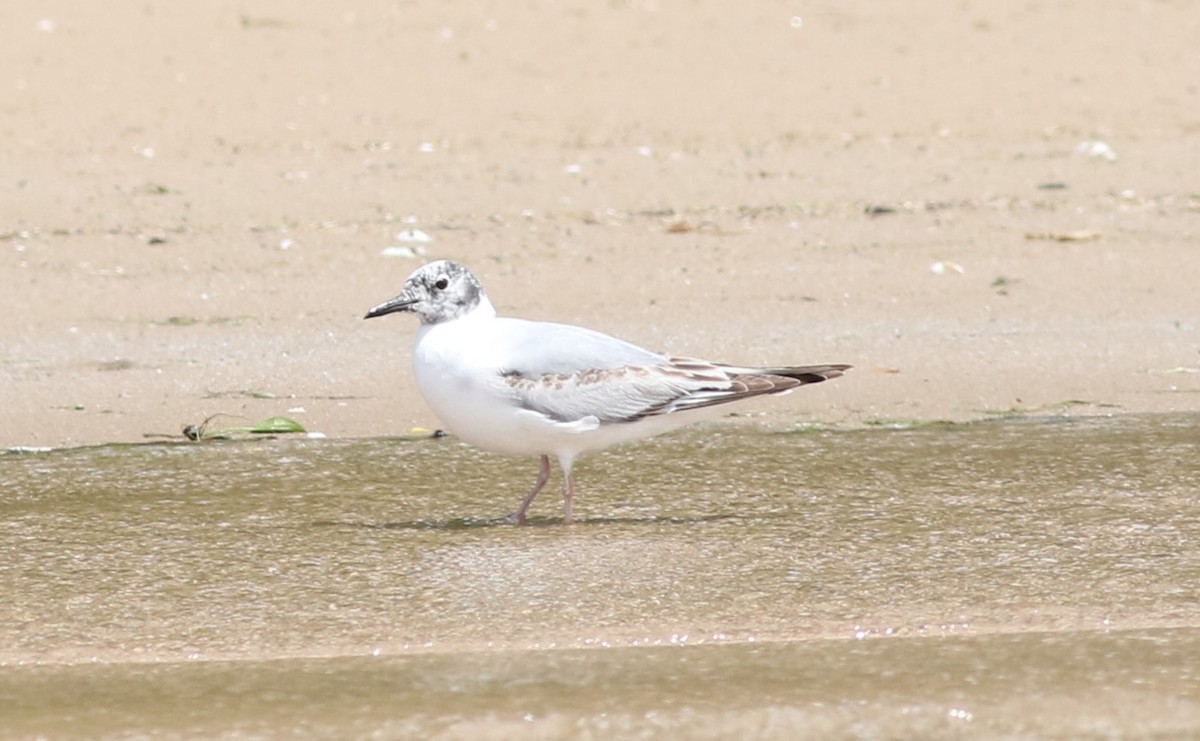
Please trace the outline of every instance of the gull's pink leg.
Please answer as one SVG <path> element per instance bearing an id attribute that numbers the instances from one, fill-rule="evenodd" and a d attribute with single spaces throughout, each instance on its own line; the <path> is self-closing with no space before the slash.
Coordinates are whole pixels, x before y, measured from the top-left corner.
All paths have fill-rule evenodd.
<path id="1" fill-rule="evenodd" d="M 526 516 L 527 511 L 536 496 L 546 484 L 548 480 L 550 472 L 550 465 L 548 455 L 542 455 L 540 461 L 540 467 L 538 477 L 533 488 L 524 499 L 515 514 L 510 517 L 517 525 L 521 525 L 525 524 Z"/>

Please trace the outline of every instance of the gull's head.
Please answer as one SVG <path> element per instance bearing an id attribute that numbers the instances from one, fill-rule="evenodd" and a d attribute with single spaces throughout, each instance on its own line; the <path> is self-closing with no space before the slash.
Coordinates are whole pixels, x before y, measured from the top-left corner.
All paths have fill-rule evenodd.
<path id="1" fill-rule="evenodd" d="M 364 318 L 373 318 L 396 312 L 408 312 L 418 315 L 422 324 L 434 324 L 459 318 L 468 315 L 482 306 L 490 310 L 491 306 L 478 279 L 465 267 L 455 262 L 441 260 L 424 265 L 409 276 L 400 294 L 370 309 Z"/>

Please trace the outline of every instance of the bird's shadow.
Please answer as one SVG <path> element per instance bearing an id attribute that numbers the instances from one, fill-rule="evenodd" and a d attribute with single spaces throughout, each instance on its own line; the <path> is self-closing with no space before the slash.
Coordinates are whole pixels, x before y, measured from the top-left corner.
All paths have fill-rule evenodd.
<path id="1" fill-rule="evenodd" d="M 512 517 L 428 519 L 394 522 L 372 522 L 341 520 L 325 520 L 313 522 L 313 527 L 338 527 L 395 530 L 438 531 L 467 531 L 493 528 L 556 527 L 568 528 L 621 525 L 630 526 L 693 525 L 739 519 L 735 513 L 686 516 L 610 517 L 576 518 L 571 525 L 565 524 L 562 518 L 544 517 L 529 517 L 523 525 L 517 525 Z"/>

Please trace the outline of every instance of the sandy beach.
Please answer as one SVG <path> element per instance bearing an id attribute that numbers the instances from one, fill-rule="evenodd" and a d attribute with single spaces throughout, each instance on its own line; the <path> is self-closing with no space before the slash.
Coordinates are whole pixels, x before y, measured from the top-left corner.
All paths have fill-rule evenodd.
<path id="1" fill-rule="evenodd" d="M 0 7 L 0 131 L 0 446 L 65 446 L 142 440 L 221 413 L 254 420 L 283 414 L 332 437 L 387 436 L 437 424 L 413 385 L 407 358 L 416 322 L 400 318 L 363 322 L 363 311 L 397 292 L 406 276 L 425 259 L 453 258 L 474 268 L 502 313 L 589 325 L 655 349 L 745 364 L 851 362 L 849 377 L 741 411 L 772 429 L 812 423 L 849 427 L 892 420 L 972 419 L 1000 414 L 1094 414 L 1200 410 L 1200 189 L 1200 89 L 1195 76 L 1200 19 L 1188 2 L 938 3 L 892 8 L 863 2 L 525 4 L 254 3 L 167 7 L 122 1 L 94 6 L 13 0 Z"/>
<path id="2" fill-rule="evenodd" d="M 0 2 L 0 516 L 0 737 L 796 738 L 801 737 L 1195 737 L 1200 726 L 1200 609 L 1195 445 L 1200 424 L 1200 13 L 1181 0 L 873 2 L 431 2 L 79 3 Z M 562 497 L 545 491 L 522 528 L 504 518 L 529 490 L 536 461 L 483 455 L 452 440 L 391 438 L 440 426 L 415 389 L 409 357 L 417 321 L 402 315 L 362 321 L 421 264 L 443 257 L 471 266 L 502 314 L 588 325 L 659 351 L 748 365 L 852 363 L 846 377 L 734 408 L 737 416 L 579 461 L 575 525 L 562 526 Z M 285 416 L 326 437 L 143 446 L 211 418 L 218 428 Z"/>

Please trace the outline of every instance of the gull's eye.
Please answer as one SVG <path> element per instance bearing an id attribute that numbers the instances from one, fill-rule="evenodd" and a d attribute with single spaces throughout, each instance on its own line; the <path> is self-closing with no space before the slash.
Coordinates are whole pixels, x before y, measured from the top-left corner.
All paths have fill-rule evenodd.
<path id="1" fill-rule="evenodd" d="M 439 290 L 443 290 L 447 288 L 449 284 L 448 278 L 444 276 L 439 276 L 439 277 L 434 284 L 434 287 Z"/>

